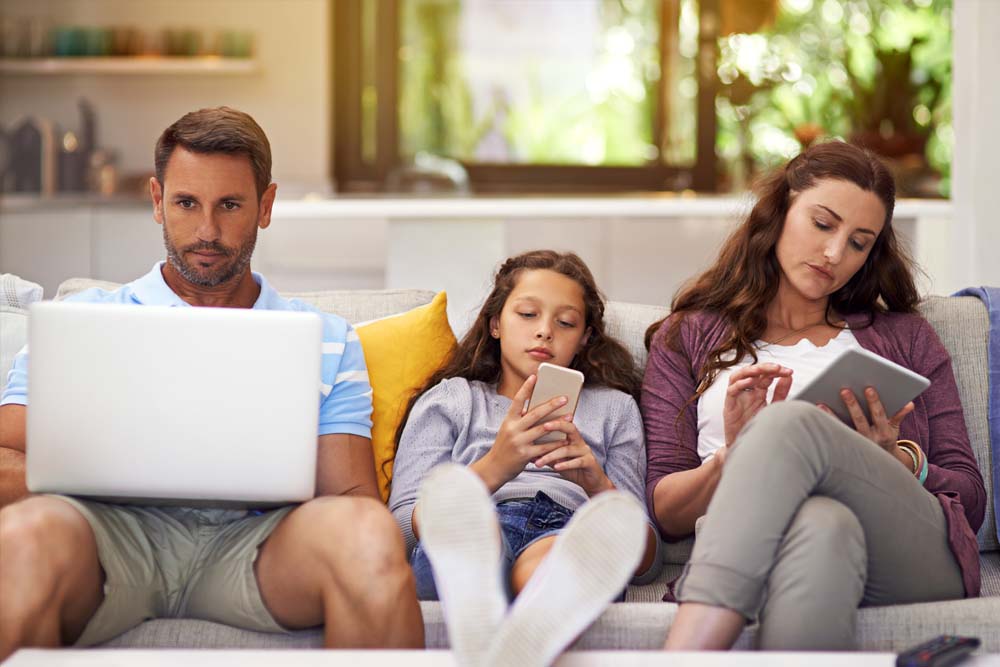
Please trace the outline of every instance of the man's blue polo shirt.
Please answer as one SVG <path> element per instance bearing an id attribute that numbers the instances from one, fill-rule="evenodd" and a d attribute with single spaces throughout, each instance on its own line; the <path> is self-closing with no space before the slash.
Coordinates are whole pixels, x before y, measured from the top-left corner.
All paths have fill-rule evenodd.
<path id="1" fill-rule="evenodd" d="M 362 348 L 357 334 L 348 322 L 341 317 L 323 312 L 304 302 L 282 298 L 263 276 L 255 272 L 251 274 L 260 288 L 260 294 L 253 309 L 315 312 L 323 318 L 322 376 L 318 434 L 351 434 L 371 438 L 372 393 Z M 66 301 L 90 303 L 119 303 L 123 304 L 191 307 L 167 286 L 162 275 L 160 262 L 146 275 L 111 292 L 94 288 L 69 296 Z M 0 399 L 0 405 L 13 404 L 28 405 L 27 382 L 28 350 L 26 346 L 16 357 L 7 379 L 7 384 Z"/>

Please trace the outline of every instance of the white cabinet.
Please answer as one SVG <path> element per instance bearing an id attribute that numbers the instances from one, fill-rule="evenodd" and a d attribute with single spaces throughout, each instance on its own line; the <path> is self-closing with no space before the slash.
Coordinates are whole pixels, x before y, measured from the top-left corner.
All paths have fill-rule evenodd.
<path id="1" fill-rule="evenodd" d="M 0 272 L 15 274 L 42 285 L 46 297 L 52 297 L 61 281 L 69 277 L 91 275 L 91 236 L 92 211 L 88 208 L 78 209 L 48 210 L 0 214 Z"/>
<path id="2" fill-rule="evenodd" d="M 165 258 L 162 229 L 153 219 L 151 205 L 138 202 L 131 204 L 40 202 L 27 206 L 0 206 L 0 273 L 13 273 L 44 286 L 46 297 L 52 297 L 63 280 L 73 277 L 85 277 L 126 283 L 148 272 L 154 263 Z M 387 221 L 378 219 L 342 220 L 323 217 L 286 219 L 276 215 L 267 229 L 259 231 L 253 269 L 262 273 L 281 291 L 307 291 L 325 289 L 380 289 L 385 286 Z"/>

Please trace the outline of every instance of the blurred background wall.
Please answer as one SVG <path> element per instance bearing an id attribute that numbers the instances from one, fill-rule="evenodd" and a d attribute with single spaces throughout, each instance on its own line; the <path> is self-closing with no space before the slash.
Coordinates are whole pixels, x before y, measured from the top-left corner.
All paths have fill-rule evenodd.
<path id="1" fill-rule="evenodd" d="M 666 303 L 677 288 L 711 260 L 718 244 L 749 206 L 745 191 L 754 176 L 816 140 L 839 136 L 884 151 L 907 196 L 931 197 L 901 204 L 898 225 L 925 272 L 922 289 L 943 294 L 968 284 L 1000 283 L 1000 228 L 993 216 L 1000 94 L 993 71 L 1000 58 L 1000 3 L 987 0 L 159 0 L 4 0 L 0 5 L 0 126 L 7 132 L 32 119 L 54 126 L 58 145 L 85 126 L 77 103 L 86 98 L 92 112 L 96 146 L 106 151 L 116 179 L 112 193 L 0 193 L 0 268 L 42 283 L 50 297 L 60 281 L 75 275 L 126 281 L 146 271 L 164 253 L 143 192 L 157 134 L 187 110 L 224 103 L 251 112 L 270 136 L 280 197 L 273 226 L 262 235 L 254 263 L 282 289 L 417 287 L 449 290 L 458 327 L 481 296 L 493 267 L 507 254 L 542 245 L 577 251 L 590 263 L 610 299 Z M 90 34 L 115 26 L 140 30 L 155 58 L 97 58 L 95 69 L 71 70 L 57 57 L 53 75 L 11 35 L 21 30 L 48 34 L 70 26 Z M 162 69 L 169 32 L 199 35 L 198 58 L 180 60 L 179 72 Z M 249 35 L 249 53 L 211 72 L 220 34 Z M 437 215 L 439 199 L 471 202 L 466 210 Z M 507 206 L 528 194 L 539 197 L 536 208 Z M 565 202 L 561 212 L 540 212 L 552 200 Z M 484 209 L 469 197 L 500 196 Z M 107 70 L 125 61 L 124 74 Z M 367 197 L 356 206 L 349 192 Z"/>
<path id="2" fill-rule="evenodd" d="M 195 29 L 201 36 L 202 48 L 208 49 L 220 30 L 236 30 L 251 33 L 258 69 L 250 74 L 140 74 L 0 75 L 0 125 L 9 126 L 28 115 L 51 119 L 65 129 L 79 126 L 76 101 L 86 97 L 96 108 L 99 143 L 118 152 L 121 173 L 150 170 L 154 142 L 160 131 L 189 110 L 226 104 L 249 112 L 265 129 L 272 144 L 275 180 L 297 190 L 327 190 L 331 179 L 329 153 L 331 137 L 330 2 L 320 0 L 2 0 L 0 14 L 5 20 L 35 19 L 51 29 L 60 26 L 133 26 L 141 29 L 148 42 L 161 40 L 164 29 Z"/>

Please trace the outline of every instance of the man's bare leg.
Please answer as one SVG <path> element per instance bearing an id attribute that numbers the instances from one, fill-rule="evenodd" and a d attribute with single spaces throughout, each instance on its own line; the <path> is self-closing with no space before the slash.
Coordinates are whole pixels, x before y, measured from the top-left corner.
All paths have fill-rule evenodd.
<path id="1" fill-rule="evenodd" d="M 99 562 L 94 535 L 87 520 L 70 504 L 52 497 L 32 497 L 0 509 L 0 653 L 0 662 L 20 647 L 53 647 L 73 642 L 78 638 L 103 599 L 103 572 Z"/>
<path id="2" fill-rule="evenodd" d="M 383 505 L 373 499 L 350 497 L 324 497 L 306 503 L 284 518 L 261 548 L 255 567 L 258 583 L 264 603 L 276 621 L 284 627 L 301 628 L 325 624 L 325 645 L 331 648 L 420 648 L 424 645 L 423 621 L 417 599 L 412 571 L 406 559 L 403 539 L 391 515 Z"/>

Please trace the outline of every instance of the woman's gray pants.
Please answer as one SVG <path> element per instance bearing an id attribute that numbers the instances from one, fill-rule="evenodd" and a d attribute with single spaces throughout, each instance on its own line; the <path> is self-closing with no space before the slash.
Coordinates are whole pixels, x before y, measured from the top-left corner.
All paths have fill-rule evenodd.
<path id="1" fill-rule="evenodd" d="M 759 622 L 758 644 L 764 650 L 849 650 L 854 648 L 857 606 L 945 600 L 964 597 L 962 573 L 948 545 L 946 520 L 937 498 L 925 490 L 906 467 L 876 444 L 807 402 L 778 402 L 761 411 L 738 436 L 698 533 L 692 556 L 677 586 L 677 599 L 728 608 Z"/>

